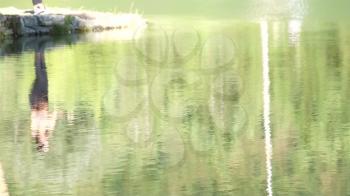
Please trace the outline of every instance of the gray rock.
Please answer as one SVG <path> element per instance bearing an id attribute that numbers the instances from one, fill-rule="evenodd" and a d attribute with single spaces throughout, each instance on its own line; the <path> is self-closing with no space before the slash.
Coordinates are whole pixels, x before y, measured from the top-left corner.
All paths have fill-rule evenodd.
<path id="1" fill-rule="evenodd" d="M 75 15 L 71 25 L 73 30 L 75 30 L 79 29 L 79 27 L 81 23 L 82 22 L 78 19 L 80 18 L 76 16 Z"/>
<path id="2" fill-rule="evenodd" d="M 38 15 L 34 15 L 30 12 L 16 9 L 0 9 L 0 35 L 3 37 L 7 35 L 12 35 L 15 37 L 30 35 L 59 34 L 68 34 L 76 32 L 81 32 L 79 33 L 94 31 L 122 30 L 125 25 L 125 18 L 130 21 L 131 24 L 145 24 L 143 19 L 138 15 L 116 15 L 109 13 L 104 13 L 84 11 L 72 11 L 68 9 L 49 10 L 48 14 Z M 138 20 L 140 22 L 134 22 Z M 134 28 L 139 28 L 135 26 Z"/>
<path id="3" fill-rule="evenodd" d="M 38 17 L 38 21 L 41 27 L 42 26 L 47 26 L 60 25 L 64 25 L 65 21 L 65 16 L 63 15 L 38 15 L 40 16 L 36 16 Z"/>
<path id="4" fill-rule="evenodd" d="M 32 35 L 36 34 L 37 31 L 33 28 L 24 27 L 20 33 L 19 35 Z"/>
<path id="5" fill-rule="evenodd" d="M 5 22 L 7 18 L 6 16 L 0 14 L 0 24 Z"/>
<path id="6" fill-rule="evenodd" d="M 0 28 L 0 34 L 2 34 L 4 36 L 8 36 L 13 35 L 13 31 L 11 29 L 5 28 Z"/>
<path id="7" fill-rule="evenodd" d="M 21 17 L 19 16 L 9 16 L 7 22 L 6 20 L 7 25 L 6 27 L 10 29 L 12 29 L 13 33 L 13 35 L 18 36 L 24 35 L 23 34 L 24 27 L 23 23 L 24 24 Z"/>
<path id="8" fill-rule="evenodd" d="M 36 34 L 41 34 L 42 35 L 49 34 L 50 33 L 52 28 L 50 27 L 41 27 L 39 26 L 35 28 Z"/>
<path id="9" fill-rule="evenodd" d="M 28 27 L 33 27 L 38 26 L 38 22 L 37 17 L 33 16 L 35 17 L 31 16 L 23 16 L 22 18 L 23 26 Z"/>

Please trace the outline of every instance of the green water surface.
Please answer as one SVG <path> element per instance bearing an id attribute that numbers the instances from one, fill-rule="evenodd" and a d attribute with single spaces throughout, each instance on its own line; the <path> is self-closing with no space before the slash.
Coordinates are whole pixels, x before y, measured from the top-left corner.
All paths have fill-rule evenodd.
<path id="1" fill-rule="evenodd" d="M 313 19 L 318 15 L 307 14 L 306 7 L 298 11 L 260 14 L 248 14 L 252 17 L 224 17 L 232 14 L 224 6 L 216 8 L 207 16 L 183 14 L 179 11 L 169 16 L 154 16 L 170 5 L 157 8 L 140 1 L 139 7 L 149 12 L 146 16 L 151 22 L 144 32 L 135 31 L 129 40 L 119 40 L 117 36 L 100 34 L 60 37 L 35 37 L 4 41 L 0 43 L 0 158 L 10 195 L 151 195 L 244 195 L 248 196 L 273 194 L 278 195 L 350 195 L 350 100 L 350 25 L 343 16 L 348 14 L 340 11 L 337 15 L 325 14 L 322 20 Z M 38 119 L 34 117 L 30 97 L 38 86 L 36 81 L 46 73 L 48 82 L 47 107 L 39 117 L 39 124 L 44 127 L 48 145 L 45 150 L 40 148 L 33 126 Z M 45 55 L 46 71 L 35 70 L 35 56 Z M 308 6 L 322 14 L 326 3 L 314 7 L 311 1 Z M 106 5 L 113 4 L 106 1 L 95 6 L 107 11 Z M 182 10 L 186 3 L 177 3 L 175 9 Z M 68 1 L 50 1 L 50 4 L 61 5 Z M 76 7 L 84 1 L 73 1 L 70 6 Z M 1 1 L 0 6 L 11 6 L 9 1 Z M 263 70 L 269 69 L 268 79 L 263 77 Z M 237 2 L 226 5 L 246 7 Z M 93 1 L 85 1 L 88 8 L 93 5 Z M 268 185 L 269 177 L 272 173 L 270 190 Z M 266 110 L 271 123 L 267 125 Z M 338 1 L 339 8 L 347 3 Z M 266 141 L 267 137 L 271 139 L 271 146 Z M 29 2 L 20 6 L 31 6 Z M 211 1 L 202 5 L 210 6 Z M 198 5 L 194 1 L 188 5 Z M 272 168 L 267 167 L 270 160 Z"/>

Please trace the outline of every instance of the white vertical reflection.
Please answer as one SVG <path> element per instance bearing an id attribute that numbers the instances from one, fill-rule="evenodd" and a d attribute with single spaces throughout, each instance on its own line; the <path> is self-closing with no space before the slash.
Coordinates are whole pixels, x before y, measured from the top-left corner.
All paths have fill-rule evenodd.
<path id="1" fill-rule="evenodd" d="M 0 164 L 0 196 L 7 196 L 9 195 L 8 192 L 7 186 L 3 170 L 1 163 Z"/>
<path id="2" fill-rule="evenodd" d="M 290 20 L 288 23 L 288 27 L 289 39 L 291 43 L 296 44 L 299 40 L 302 26 L 302 22 L 301 20 L 297 20 L 293 19 L 295 20 Z"/>
<path id="3" fill-rule="evenodd" d="M 262 51 L 262 55 L 263 77 L 263 117 L 264 125 L 265 147 L 266 159 L 267 185 L 267 189 L 266 189 L 269 196 L 273 196 L 272 185 L 272 145 L 271 138 L 270 115 L 270 89 L 269 66 L 269 49 L 268 44 L 269 38 L 268 29 L 268 25 L 266 21 L 261 21 L 260 24 L 261 31 Z"/>

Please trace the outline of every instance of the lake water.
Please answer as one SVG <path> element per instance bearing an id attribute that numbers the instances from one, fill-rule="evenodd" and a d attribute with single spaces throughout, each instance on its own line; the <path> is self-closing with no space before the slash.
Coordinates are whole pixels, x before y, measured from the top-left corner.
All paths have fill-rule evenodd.
<path id="1" fill-rule="evenodd" d="M 286 18 L 279 15 L 271 18 L 249 20 L 245 19 L 204 19 L 200 17 L 149 17 L 151 23 L 146 30 L 120 35 L 108 33 L 63 37 L 25 38 L 0 42 L 0 160 L 10 195 L 201 195 L 350 195 L 350 157 L 350 102 L 347 97 L 350 91 L 350 24 L 345 20 L 318 20 L 299 17 Z"/>

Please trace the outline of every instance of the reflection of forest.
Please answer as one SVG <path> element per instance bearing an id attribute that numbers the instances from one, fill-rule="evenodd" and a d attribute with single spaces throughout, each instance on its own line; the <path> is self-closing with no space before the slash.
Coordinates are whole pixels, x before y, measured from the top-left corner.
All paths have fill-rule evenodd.
<path id="1" fill-rule="evenodd" d="M 17 57 L 9 56 L 0 59 L 0 113 L 0 155 L 9 185 L 10 192 L 31 194 L 51 192 L 55 193 L 101 195 L 135 195 L 140 192 L 146 195 L 167 195 L 181 193 L 185 195 L 211 195 L 215 192 L 224 195 L 260 195 L 265 193 L 266 185 L 265 158 L 262 125 L 262 79 L 260 33 L 259 25 L 254 23 L 231 23 L 216 26 L 215 32 L 221 31 L 220 37 L 214 34 L 212 28 L 204 25 L 197 29 L 200 35 L 200 48 L 193 42 L 187 41 L 194 47 L 185 48 L 187 56 L 174 52 L 174 48 L 184 48 L 181 40 L 198 37 L 191 30 L 177 34 L 179 41 L 173 42 L 160 37 L 134 42 L 122 42 L 86 43 L 62 47 L 47 51 L 46 55 L 49 84 L 50 106 L 55 105 L 62 113 L 58 120 L 54 134 L 50 141 L 50 151 L 45 157 L 33 150 L 29 132 L 30 122 L 28 116 L 28 96 L 34 76 L 32 65 L 32 54 L 26 52 Z M 349 41 L 349 27 L 338 24 L 319 25 L 314 23 L 307 26 L 301 23 L 300 28 L 309 28 L 313 31 L 290 31 L 291 25 L 286 22 L 274 23 L 269 24 L 270 42 L 270 55 L 272 141 L 274 145 L 273 166 L 273 183 L 276 193 L 305 194 L 317 193 L 327 195 L 336 191 L 340 196 L 346 193 L 347 168 L 349 161 L 347 143 L 348 109 L 346 96 L 348 85 Z M 219 44 L 226 40 L 233 40 L 234 46 Z M 149 51 L 157 60 L 146 58 Z M 159 52 L 159 44 L 165 51 Z M 210 48 L 217 43 L 219 48 Z M 165 59 L 156 55 L 167 55 Z M 168 35 L 172 30 L 165 30 Z"/>
<path id="2" fill-rule="evenodd" d="M 341 24 L 330 24 L 319 27 L 314 24 L 308 26 L 304 24 L 302 28 L 315 29 L 319 31 L 305 31 L 300 34 L 300 42 L 286 45 L 282 43 L 290 43 L 294 36 L 290 34 L 291 40 L 286 36 L 275 36 L 272 41 L 271 56 L 282 55 L 289 58 L 271 58 L 272 77 L 273 81 L 272 86 L 273 119 L 274 145 L 274 172 L 276 180 L 274 186 L 281 187 L 281 191 L 285 191 L 291 187 L 299 187 L 305 194 L 332 195 L 344 195 L 347 191 L 344 177 L 348 176 L 347 168 L 350 158 L 346 155 L 348 151 L 347 142 L 349 138 L 346 132 L 349 119 L 347 94 L 349 75 L 349 57 L 346 51 L 349 51 L 349 27 Z M 288 29 L 287 25 L 283 25 L 275 34 L 280 35 Z"/>

